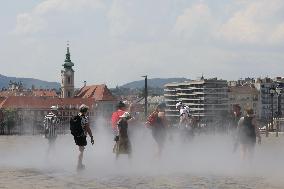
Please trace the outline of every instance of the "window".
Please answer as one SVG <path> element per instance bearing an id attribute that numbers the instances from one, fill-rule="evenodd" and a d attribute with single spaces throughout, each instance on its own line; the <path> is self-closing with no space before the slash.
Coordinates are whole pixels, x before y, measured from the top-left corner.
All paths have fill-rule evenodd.
<path id="1" fill-rule="evenodd" d="M 71 82 L 71 78 L 70 77 L 66 78 L 68 79 L 68 84 L 72 83 Z"/>
<path id="2" fill-rule="evenodd" d="M 71 97 L 71 93 L 72 92 L 68 91 L 67 96 L 70 97 Z"/>

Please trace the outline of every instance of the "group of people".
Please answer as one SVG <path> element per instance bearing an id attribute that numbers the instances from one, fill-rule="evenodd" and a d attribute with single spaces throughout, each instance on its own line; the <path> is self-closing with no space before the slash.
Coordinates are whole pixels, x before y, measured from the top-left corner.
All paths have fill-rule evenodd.
<path id="1" fill-rule="evenodd" d="M 250 108 L 245 110 L 246 114 L 242 117 L 241 109 L 239 105 L 234 105 L 233 110 L 233 115 L 231 120 L 234 139 L 234 152 L 239 146 L 241 150 L 241 155 L 243 159 L 250 158 L 253 153 L 254 147 L 256 143 L 256 138 L 258 138 L 258 143 L 261 143 L 261 137 L 254 114 L 253 109 Z M 111 119 L 114 144 L 113 151 L 117 160 L 120 154 L 126 154 L 131 158 L 132 148 L 128 132 L 128 124 L 132 122 L 134 119 L 131 115 L 131 107 L 120 101 L 117 106 L 117 110 L 112 113 Z M 75 144 L 78 146 L 79 150 L 77 169 L 80 170 L 84 169 L 83 158 L 84 151 L 87 144 L 87 136 L 89 136 L 91 144 L 94 145 L 94 140 L 91 128 L 90 129 L 89 120 L 87 114 L 89 107 L 83 104 L 79 108 L 79 113 L 70 119 L 70 129 L 74 139 Z M 170 126 L 166 118 L 166 103 L 160 103 L 152 113 L 148 117 L 145 126 L 151 130 L 153 138 L 157 145 L 157 156 L 160 157 L 164 148 L 167 133 Z M 194 125 L 194 117 L 191 115 L 189 107 L 180 102 L 175 105 L 179 112 L 179 118 L 178 129 L 180 130 L 181 138 L 183 141 L 192 139 L 194 135 L 193 131 Z M 47 152 L 51 150 L 57 137 L 57 132 L 60 122 L 57 116 L 58 110 L 56 106 L 52 106 L 50 112 L 45 116 L 44 120 L 45 136 L 48 140 L 49 146 Z"/>

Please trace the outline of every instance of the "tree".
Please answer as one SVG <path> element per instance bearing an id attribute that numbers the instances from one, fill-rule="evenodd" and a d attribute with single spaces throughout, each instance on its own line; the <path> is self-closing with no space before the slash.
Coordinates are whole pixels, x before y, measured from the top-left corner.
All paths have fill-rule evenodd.
<path id="1" fill-rule="evenodd" d="M 7 128 L 8 134 L 11 134 L 11 130 L 15 127 L 16 123 L 16 119 L 17 115 L 16 117 L 17 113 L 16 110 L 11 108 L 7 108 L 9 109 L 4 109 L 3 112 L 4 117 L 3 126 Z"/>

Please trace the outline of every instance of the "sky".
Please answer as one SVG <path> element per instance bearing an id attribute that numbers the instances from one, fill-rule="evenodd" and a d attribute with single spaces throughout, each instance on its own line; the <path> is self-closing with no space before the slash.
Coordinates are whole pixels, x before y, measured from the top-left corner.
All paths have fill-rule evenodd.
<path id="1" fill-rule="evenodd" d="M 146 75 L 150 78 L 186 77 L 191 79 L 195 79 L 203 74 L 205 78 L 216 77 L 229 80 L 235 80 L 246 77 L 283 76 L 284 66 L 284 0 L 278 0 L 122 0 L 0 0 L 0 25 L 0 74 L 8 76 L 29 77 L 50 81 L 60 81 L 60 73 L 65 57 L 67 40 L 70 44 L 71 59 L 74 63 L 75 77 L 75 87 L 83 86 L 83 81 L 87 81 L 87 84 L 106 84 L 110 87 L 122 85 L 130 81 L 144 79 L 140 76 Z"/>

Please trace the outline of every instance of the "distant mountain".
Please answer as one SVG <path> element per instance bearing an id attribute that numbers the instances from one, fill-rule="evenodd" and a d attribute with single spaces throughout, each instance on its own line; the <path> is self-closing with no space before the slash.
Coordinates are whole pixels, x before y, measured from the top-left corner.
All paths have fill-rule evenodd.
<path id="1" fill-rule="evenodd" d="M 23 78 L 11 77 L 5 76 L 0 74 L 0 89 L 4 88 L 3 87 L 7 88 L 8 86 L 10 81 L 17 82 L 22 82 L 24 87 L 27 88 L 31 88 L 33 84 L 36 87 L 34 88 L 39 88 L 54 89 L 52 88 L 59 89 L 60 87 L 60 83 L 56 82 L 51 82 L 43 81 L 38 79 L 28 78 Z"/>
<path id="2" fill-rule="evenodd" d="M 154 78 L 152 79 L 148 79 L 148 83 L 147 81 L 149 87 L 158 88 L 163 88 L 165 84 L 173 82 L 182 82 L 190 79 L 184 78 Z M 134 89 L 135 88 L 143 88 L 144 86 L 144 80 L 138 80 L 140 81 L 135 81 L 125 84 L 119 87 Z"/>

